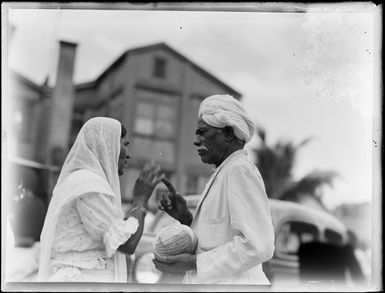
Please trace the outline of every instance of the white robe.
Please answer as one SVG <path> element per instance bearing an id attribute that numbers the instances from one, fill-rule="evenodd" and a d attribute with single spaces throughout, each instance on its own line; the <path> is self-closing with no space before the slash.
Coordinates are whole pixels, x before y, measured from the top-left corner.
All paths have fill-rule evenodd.
<path id="1" fill-rule="evenodd" d="M 239 150 L 230 155 L 216 170 L 206 185 L 205 189 L 199 202 L 191 226 L 198 237 L 197 260 L 197 271 L 190 271 L 185 274 L 184 283 L 207 284 L 213 283 L 222 284 L 255 284 L 268 285 L 269 282 L 262 269 L 262 263 L 266 262 L 272 258 L 274 250 L 274 231 L 267 196 L 262 178 L 256 166 L 247 159 L 246 150 Z"/>

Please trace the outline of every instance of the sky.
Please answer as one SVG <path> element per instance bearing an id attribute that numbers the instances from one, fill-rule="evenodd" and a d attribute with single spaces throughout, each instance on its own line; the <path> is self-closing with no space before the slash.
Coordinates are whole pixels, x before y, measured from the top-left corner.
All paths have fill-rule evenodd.
<path id="1" fill-rule="evenodd" d="M 373 187 L 373 151 L 378 151 L 373 146 L 380 130 L 372 124 L 381 115 L 376 103 L 379 56 L 378 28 L 380 23 L 377 8 L 367 2 L 363 4 L 347 4 L 340 6 L 315 5 L 307 8 L 307 13 L 273 13 L 265 6 L 257 6 L 263 9 L 248 9 L 244 11 L 234 8 L 228 11 L 176 10 L 169 11 L 141 10 L 130 10 L 44 9 L 44 3 L 36 9 L 25 9 L 21 6 L 3 11 L 8 17 L 5 28 L 12 24 L 15 30 L 9 43 L 6 58 L 9 67 L 37 83 L 42 84 L 46 77 L 50 76 L 50 84 L 54 85 L 59 39 L 78 43 L 74 77 L 75 83 L 87 82 L 95 79 L 125 51 L 132 48 L 164 42 L 242 94 L 242 102 L 255 123 L 266 130 L 268 143 L 272 144 L 280 140 L 298 143 L 311 136 L 311 141 L 300 149 L 293 176 L 297 179 L 315 170 L 325 171 L 334 170 L 340 174 L 332 188 L 326 187 L 324 191 L 325 204 L 332 208 L 342 203 L 371 202 Z M 248 151 L 259 143 L 256 137 L 247 146 Z"/>

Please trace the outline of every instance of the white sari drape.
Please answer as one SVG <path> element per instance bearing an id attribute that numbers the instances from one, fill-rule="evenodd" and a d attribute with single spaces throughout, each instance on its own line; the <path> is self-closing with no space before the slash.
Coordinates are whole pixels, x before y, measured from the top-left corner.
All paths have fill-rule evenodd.
<path id="1" fill-rule="evenodd" d="M 118 170 L 118 162 L 120 150 L 120 144 L 121 126 L 120 122 L 114 119 L 103 117 L 91 118 L 86 122 L 80 131 L 64 163 L 57 183 L 53 191 L 53 195 L 49 206 L 41 236 L 41 250 L 38 280 L 43 282 L 48 280 L 52 273 L 50 265 L 50 262 L 57 222 L 60 214 L 64 206 L 81 195 L 92 192 L 101 193 L 112 197 L 114 205 L 121 210 L 121 197 Z M 112 258 L 115 276 L 115 282 L 126 282 L 127 278 L 125 255 L 117 251 Z"/>

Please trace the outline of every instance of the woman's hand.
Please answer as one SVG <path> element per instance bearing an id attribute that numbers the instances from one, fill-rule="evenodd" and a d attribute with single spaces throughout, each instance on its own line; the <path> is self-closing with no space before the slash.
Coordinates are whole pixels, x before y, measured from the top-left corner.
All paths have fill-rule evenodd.
<path id="1" fill-rule="evenodd" d="M 160 165 L 156 165 L 153 161 L 149 164 L 146 164 L 142 169 L 135 183 L 133 191 L 134 201 L 137 205 L 145 207 L 154 189 L 158 183 L 164 179 L 164 175 L 161 171 Z"/>
<path id="2" fill-rule="evenodd" d="M 160 172 L 160 166 L 154 164 L 154 162 L 149 163 L 151 164 L 146 164 L 140 172 L 139 176 L 136 181 L 134 187 L 133 192 L 134 198 L 133 207 L 126 216 L 129 217 L 133 217 L 137 219 L 139 224 L 137 231 L 132 235 L 130 237 L 123 245 L 119 246 L 118 250 L 127 254 L 132 254 L 134 253 L 142 235 L 144 228 L 144 220 L 146 213 L 147 207 L 147 203 L 155 187 L 165 176 Z"/>
<path id="3" fill-rule="evenodd" d="M 192 221 L 192 216 L 187 207 L 186 200 L 177 192 L 172 184 L 167 178 L 163 178 L 162 181 L 165 184 L 169 191 L 169 193 L 162 195 L 160 200 L 159 209 L 164 211 L 172 217 L 183 223 L 181 224 L 190 225 Z"/>

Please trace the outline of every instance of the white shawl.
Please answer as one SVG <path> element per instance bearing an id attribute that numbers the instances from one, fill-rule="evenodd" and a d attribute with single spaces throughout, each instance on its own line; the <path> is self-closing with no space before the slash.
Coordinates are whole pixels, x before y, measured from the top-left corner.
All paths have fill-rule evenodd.
<path id="1" fill-rule="evenodd" d="M 121 210 L 121 198 L 118 171 L 118 162 L 120 150 L 120 144 L 121 126 L 120 122 L 114 119 L 101 117 L 91 119 L 86 122 L 80 131 L 64 163 L 57 183 L 53 191 L 53 195 L 49 206 L 41 236 L 41 248 L 38 281 L 46 281 L 51 276 L 52 272 L 49 265 L 56 227 L 58 219 L 63 207 L 79 196 L 86 193 L 93 192 L 102 193 L 113 197 L 113 204 Z M 113 257 L 115 277 L 115 282 L 126 282 L 127 277 L 125 255 L 117 251 Z"/>

